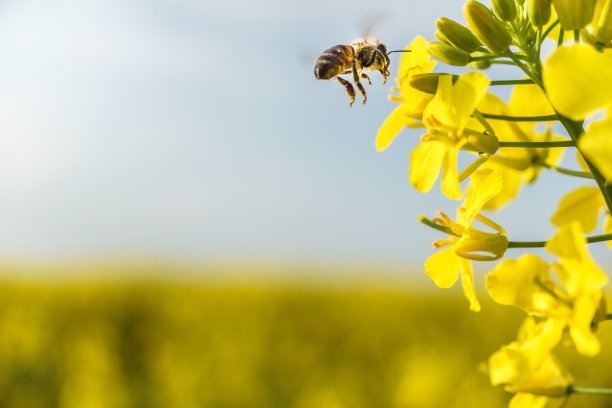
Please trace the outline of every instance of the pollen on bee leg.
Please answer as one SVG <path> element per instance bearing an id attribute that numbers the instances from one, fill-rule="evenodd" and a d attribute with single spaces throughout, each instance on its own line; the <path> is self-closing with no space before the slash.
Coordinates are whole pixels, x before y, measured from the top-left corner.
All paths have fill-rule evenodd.
<path id="1" fill-rule="evenodd" d="M 344 86 L 351 101 L 350 105 L 351 107 L 355 100 L 355 91 L 351 83 L 343 78 L 339 77 L 334 78 L 342 85 Z"/>

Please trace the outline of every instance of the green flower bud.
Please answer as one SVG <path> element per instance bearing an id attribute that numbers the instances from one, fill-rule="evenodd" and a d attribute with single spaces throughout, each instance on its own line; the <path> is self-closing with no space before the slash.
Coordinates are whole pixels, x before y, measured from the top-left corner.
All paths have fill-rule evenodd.
<path id="1" fill-rule="evenodd" d="M 439 42 L 429 42 L 425 48 L 428 53 L 433 57 L 447 64 L 457 66 L 465 66 L 470 61 L 470 57 L 468 53 L 462 50 L 458 49 L 446 44 Z"/>
<path id="2" fill-rule="evenodd" d="M 499 148 L 499 142 L 496 136 L 485 133 L 476 132 L 472 132 L 468 137 L 468 142 L 461 147 L 462 150 L 477 152 L 482 153 L 487 153 L 493 155 Z"/>
<path id="3" fill-rule="evenodd" d="M 491 0 L 491 7 L 493 12 L 496 17 L 502 21 L 513 21 L 516 17 L 517 13 L 517 9 L 514 0 Z"/>
<path id="4" fill-rule="evenodd" d="M 598 0 L 597 3 L 592 23 L 593 31 L 593 36 L 599 43 L 608 44 L 612 39 L 612 0 Z"/>
<path id="5" fill-rule="evenodd" d="M 551 15 L 551 0 L 527 0 L 527 13 L 530 21 L 533 25 L 537 27 L 541 27 L 547 24 L 550 19 Z"/>
<path id="6" fill-rule="evenodd" d="M 445 38 L 447 43 L 470 54 L 480 48 L 481 44 L 471 31 L 466 27 L 454 21 L 444 17 L 440 17 L 436 22 L 436 27 L 438 31 L 435 36 L 439 39 L 438 33 Z"/>
<path id="7" fill-rule="evenodd" d="M 445 73 L 425 73 L 423 74 L 417 74 L 412 76 L 409 83 L 411 87 L 425 93 L 434 94 L 436 93 L 438 85 L 439 77 L 443 75 L 449 75 Z M 452 79 L 453 84 L 458 80 L 458 76 L 453 74 Z"/>
<path id="8" fill-rule="evenodd" d="M 506 30 L 503 24 L 492 15 L 489 9 L 477 1 L 473 0 L 468 0 L 463 9 L 464 14 L 472 31 L 475 35 L 487 48 L 496 53 L 500 53 L 506 51 L 512 43 L 511 35 Z"/>
<path id="9" fill-rule="evenodd" d="M 489 68 L 492 64 L 492 60 L 490 59 L 484 59 L 482 60 L 470 61 L 472 62 L 468 63 L 468 67 L 476 69 L 483 70 Z M 471 57 L 478 57 L 487 55 L 487 54 L 480 52 L 476 52 L 472 54 L 471 53 Z"/>
<path id="10" fill-rule="evenodd" d="M 450 42 L 441 32 L 437 31 L 435 33 L 434 31 L 434 36 L 441 42 L 449 45 L 453 45 Z"/>
<path id="11" fill-rule="evenodd" d="M 596 0 L 553 0 L 553 1 L 562 29 L 567 30 L 578 30 L 585 27 L 590 24 L 593 18 L 595 8 Z"/>

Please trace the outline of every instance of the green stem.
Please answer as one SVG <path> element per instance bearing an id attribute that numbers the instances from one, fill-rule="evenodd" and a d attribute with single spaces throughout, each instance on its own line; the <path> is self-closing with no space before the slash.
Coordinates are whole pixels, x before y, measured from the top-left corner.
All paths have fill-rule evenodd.
<path id="1" fill-rule="evenodd" d="M 510 241 L 508 247 L 509 248 L 536 248 L 545 247 L 548 241 Z M 609 234 L 604 234 L 587 237 L 586 238 L 587 243 L 594 243 L 608 241 L 612 240 L 612 233 L 607 233 Z"/>
<path id="2" fill-rule="evenodd" d="M 551 24 L 543 34 L 541 40 L 543 43 L 543 40 L 547 38 L 547 37 L 554 28 L 559 24 L 559 20 L 558 19 L 552 24 Z"/>
<path id="3" fill-rule="evenodd" d="M 533 80 L 529 79 L 519 79 L 517 80 L 492 80 L 490 84 L 491 85 L 509 85 L 528 84 L 534 84 Z"/>
<path id="4" fill-rule="evenodd" d="M 451 228 L 445 227 L 435 223 L 424 216 L 422 215 L 418 217 L 418 220 L 422 223 L 432 228 L 448 234 L 456 236 L 461 236 L 450 229 Z"/>
<path id="5" fill-rule="evenodd" d="M 507 49 L 506 54 L 514 63 L 516 65 L 532 79 L 540 88 L 544 89 L 543 83 L 542 83 L 541 79 L 534 74 L 530 69 L 518 59 L 516 55 L 509 50 L 508 51 Z"/>
<path id="6" fill-rule="evenodd" d="M 564 31 L 562 27 L 560 30 L 558 41 L 558 43 L 557 47 L 559 47 L 563 45 L 564 39 Z"/>
<path id="7" fill-rule="evenodd" d="M 507 121 L 522 122 L 529 122 L 550 121 L 554 121 L 558 119 L 558 115 L 552 115 L 530 116 L 513 116 L 501 115 L 486 113 L 482 113 L 483 117 L 490 119 L 503 120 Z"/>
<path id="8" fill-rule="evenodd" d="M 574 29 L 574 42 L 577 44 L 581 43 L 580 42 L 580 32 L 577 28 L 575 31 Z"/>
<path id="9" fill-rule="evenodd" d="M 597 395 L 601 395 L 612 396 L 612 388 L 587 387 L 571 385 L 567 389 L 567 394 L 580 394 Z"/>
<path id="10" fill-rule="evenodd" d="M 499 141 L 499 147 L 510 147 L 533 148 L 542 148 L 565 147 L 571 147 L 575 146 L 575 142 L 571 140 L 564 141 L 560 141 L 538 142 L 519 142 Z"/>
<path id="11" fill-rule="evenodd" d="M 503 60 L 494 60 L 490 62 L 493 64 L 508 65 L 512 65 L 512 66 L 516 65 L 513 61 Z"/>
<path id="12" fill-rule="evenodd" d="M 612 320 L 612 313 L 608 313 L 607 315 L 606 313 L 606 317 L 605 320 Z"/>
<path id="13" fill-rule="evenodd" d="M 579 146 L 578 149 L 581 153 L 583 158 L 594 178 L 604 198 L 607 207 L 610 214 L 612 214 L 612 184 L 606 182 L 606 180 L 599 171 L 580 150 Z M 584 132 L 582 122 L 575 122 L 559 114 L 559 120 L 564 126 L 572 140 L 577 144 L 579 138 Z"/>
<path id="14" fill-rule="evenodd" d="M 475 109 L 473 113 L 473 115 L 483 126 L 490 135 L 495 136 L 495 131 L 486 119 L 481 112 L 476 109 Z"/>
<path id="15" fill-rule="evenodd" d="M 594 179 L 593 175 L 588 172 L 578 171 L 562 168 L 548 163 L 544 160 L 539 157 L 534 157 L 534 163 L 553 171 L 563 174 L 572 176 L 577 177 L 589 179 Z"/>
<path id="16" fill-rule="evenodd" d="M 470 57 L 470 61 L 477 61 L 501 58 L 505 57 L 507 55 L 501 54 L 487 54 L 489 55 L 484 55 L 472 57 Z M 521 59 L 525 60 L 529 57 L 525 56 L 527 55 L 515 54 L 518 59 Z"/>

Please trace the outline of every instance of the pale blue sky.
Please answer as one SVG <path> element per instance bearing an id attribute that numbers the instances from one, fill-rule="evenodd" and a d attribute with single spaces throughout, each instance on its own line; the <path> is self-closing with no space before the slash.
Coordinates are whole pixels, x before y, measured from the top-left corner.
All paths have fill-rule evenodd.
<path id="1" fill-rule="evenodd" d="M 438 209 L 453 213 L 457 203 L 446 201 L 437 190 L 427 196 L 415 192 L 408 182 L 408 154 L 419 138 L 419 131 L 405 131 L 389 150 L 379 155 L 374 148 L 375 132 L 395 105 L 386 98 L 393 80 L 383 87 L 379 74 L 373 74 L 367 105 L 349 106 L 345 92 L 337 83 L 314 80 L 312 65 L 320 51 L 334 44 L 351 42 L 374 18 L 378 35 L 392 49 L 402 48 L 420 33 L 433 40 L 434 22 L 441 14 L 462 21 L 460 1 L 388 1 L 379 6 L 370 1 L 357 0 L 345 4 L 329 2 L 151 0 L 54 0 L 7 0 L 0 4 L 0 256 L 13 259 L 36 259 L 118 255 L 187 258 L 208 261 L 239 260 L 253 261 L 376 262 L 421 265 L 438 234 L 420 225 L 416 219 L 421 212 L 431 217 Z M 547 221 L 559 198 L 578 183 L 562 176 L 546 174 L 536 188 L 526 188 L 518 201 L 502 213 L 491 216 L 506 227 L 512 240 L 545 239 L 554 231 Z M 393 57 L 391 72 L 395 74 L 397 58 Z"/>

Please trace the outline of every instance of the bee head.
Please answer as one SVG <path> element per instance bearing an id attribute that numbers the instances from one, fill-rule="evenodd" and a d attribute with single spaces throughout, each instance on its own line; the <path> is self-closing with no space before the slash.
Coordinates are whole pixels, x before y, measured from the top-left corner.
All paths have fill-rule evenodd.
<path id="1" fill-rule="evenodd" d="M 384 61 L 381 61 L 382 70 L 387 71 L 390 64 L 390 58 L 389 60 L 387 49 L 385 44 L 381 42 L 379 42 L 376 47 L 381 53 L 384 57 Z"/>

